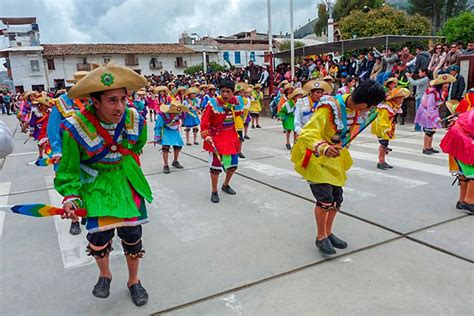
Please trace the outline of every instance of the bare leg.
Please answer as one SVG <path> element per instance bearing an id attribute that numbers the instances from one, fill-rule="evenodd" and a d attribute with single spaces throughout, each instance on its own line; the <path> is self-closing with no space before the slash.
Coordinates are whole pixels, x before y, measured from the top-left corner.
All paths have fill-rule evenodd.
<path id="1" fill-rule="evenodd" d="M 289 145 L 290 143 L 290 133 L 292 132 L 288 131 L 285 133 L 286 140 L 286 144 Z"/>
<path id="2" fill-rule="evenodd" d="M 188 130 L 185 131 L 186 142 L 187 144 L 190 143 L 190 139 L 189 141 L 190 137 L 190 131 Z"/>
<path id="3" fill-rule="evenodd" d="M 138 258 L 131 258 L 130 256 L 126 256 L 127 265 L 129 274 L 129 276 L 127 284 L 128 287 L 139 282 L 138 274 L 140 259 Z"/>
<path id="4" fill-rule="evenodd" d="M 424 148 L 422 149 L 427 149 L 431 148 L 429 146 L 429 138 L 431 138 L 426 135 L 424 135 Z"/>
<path id="5" fill-rule="evenodd" d="M 467 179 L 463 176 L 459 176 L 460 190 L 459 201 L 461 201 L 461 202 L 465 200 L 467 190 L 468 182 L 462 180 L 466 180 Z"/>
<path id="6" fill-rule="evenodd" d="M 178 161 L 179 156 L 181 149 L 174 149 L 174 161 Z"/>
<path id="7" fill-rule="evenodd" d="M 163 162 L 164 166 L 168 166 L 169 152 L 165 150 L 162 151 L 163 158 Z"/>
<path id="8" fill-rule="evenodd" d="M 95 258 L 97 264 L 100 271 L 100 277 L 106 277 L 111 279 L 113 277 L 112 276 L 109 265 L 109 256 L 106 256 L 102 258 Z M 108 246 L 108 244 L 100 247 L 90 244 L 90 246 L 93 250 L 98 251 L 102 250 Z"/>
<path id="9" fill-rule="evenodd" d="M 297 138 L 298 136 L 296 132 L 294 130 L 293 135 L 293 143 L 296 144 Z"/>
<path id="10" fill-rule="evenodd" d="M 337 212 L 336 210 L 332 210 L 328 212 L 328 215 L 326 225 L 326 232 L 328 236 L 332 234 L 332 228 L 334 220 L 337 214 Z"/>
<path id="11" fill-rule="evenodd" d="M 256 121 L 256 125 L 259 125 L 259 119 L 258 115 L 255 119 Z"/>
<path id="12" fill-rule="evenodd" d="M 247 136 L 248 136 L 248 125 L 245 125 L 244 128 L 244 135 Z"/>
<path id="13" fill-rule="evenodd" d="M 211 173 L 211 188 L 212 192 L 217 192 L 217 187 L 219 176 L 219 174 L 215 174 Z"/>
<path id="14" fill-rule="evenodd" d="M 464 201 L 467 204 L 474 204 L 474 181 L 470 181 L 467 183 L 465 196 Z"/>
<path id="15" fill-rule="evenodd" d="M 379 145 L 379 151 L 378 155 L 379 163 L 384 163 L 385 161 L 386 150 L 385 146 L 381 145 Z"/>
<path id="16" fill-rule="evenodd" d="M 227 170 L 225 178 L 223 185 L 229 185 L 229 183 L 235 171 L 233 170 Z"/>
<path id="17" fill-rule="evenodd" d="M 197 142 L 197 135 L 198 131 L 196 130 L 194 131 L 193 132 L 193 136 L 194 142 Z"/>

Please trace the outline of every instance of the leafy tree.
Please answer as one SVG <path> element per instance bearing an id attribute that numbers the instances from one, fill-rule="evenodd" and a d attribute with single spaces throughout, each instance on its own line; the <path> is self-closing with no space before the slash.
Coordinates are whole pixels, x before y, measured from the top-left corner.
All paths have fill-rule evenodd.
<path id="1" fill-rule="evenodd" d="M 432 25 L 432 34 L 441 29 L 443 23 L 450 17 L 455 16 L 468 9 L 469 5 L 467 0 L 434 0 L 430 1 L 422 0 L 409 0 L 409 5 L 408 12 L 411 14 L 415 14 L 417 13 L 431 19 Z"/>
<path id="2" fill-rule="evenodd" d="M 190 75 L 194 75 L 195 73 L 204 71 L 203 64 L 200 64 L 192 66 L 186 68 L 184 71 L 185 74 Z M 213 72 L 220 72 L 225 71 L 228 69 L 226 67 L 215 62 L 211 62 L 207 64 L 207 68 L 208 67 L 212 68 Z"/>
<path id="3" fill-rule="evenodd" d="M 282 42 L 281 42 L 279 46 L 279 50 L 282 51 L 289 50 L 291 47 L 291 42 L 290 40 L 286 40 Z M 305 46 L 305 44 L 303 42 L 295 40 L 295 49 L 301 47 Z M 284 58 L 283 61 L 287 63 L 291 62 L 290 61 L 290 58 Z M 298 59 L 297 60 L 298 62 Z"/>
<path id="4" fill-rule="evenodd" d="M 326 4 L 322 3 L 318 5 L 318 18 L 314 26 L 314 32 L 317 36 L 321 36 L 322 34 L 327 32 L 328 16 L 328 14 L 326 10 Z"/>
<path id="5" fill-rule="evenodd" d="M 377 9 L 370 10 L 369 12 L 363 12 L 359 10 L 352 11 L 350 15 L 342 19 L 339 24 L 343 39 L 348 39 L 352 38 L 354 33 L 358 37 L 364 37 L 384 35 L 428 35 L 430 30 L 430 24 L 428 20 L 420 15 L 417 14 L 409 17 L 402 11 L 400 11 L 388 6 L 384 6 Z"/>
<path id="6" fill-rule="evenodd" d="M 445 36 L 448 42 L 452 42 L 457 40 L 461 40 L 465 42 L 474 41 L 474 14 L 467 11 L 458 16 L 448 19 L 441 30 L 441 34 Z"/>
<path id="7" fill-rule="evenodd" d="M 333 15 L 335 20 L 338 21 L 347 16 L 354 10 L 363 10 L 365 5 L 369 9 L 373 9 L 381 7 L 385 0 L 337 0 L 334 6 Z"/>

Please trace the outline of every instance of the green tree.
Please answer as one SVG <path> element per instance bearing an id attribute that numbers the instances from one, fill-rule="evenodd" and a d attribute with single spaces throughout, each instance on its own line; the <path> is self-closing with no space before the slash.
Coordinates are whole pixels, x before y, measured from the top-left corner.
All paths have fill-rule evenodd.
<path id="1" fill-rule="evenodd" d="M 291 42 L 290 40 L 286 40 L 282 42 L 281 42 L 279 46 L 279 50 L 282 51 L 289 50 L 291 47 Z M 301 47 L 305 46 L 305 44 L 303 42 L 295 40 L 295 49 Z M 287 63 L 291 62 L 290 61 L 290 58 L 284 58 L 283 61 Z"/>
<path id="2" fill-rule="evenodd" d="M 445 36 L 448 42 L 452 42 L 457 40 L 461 40 L 465 42 L 474 41 L 474 14 L 467 11 L 458 16 L 448 19 L 441 30 L 441 34 Z"/>
<path id="3" fill-rule="evenodd" d="M 334 6 L 333 15 L 335 20 L 338 21 L 345 17 L 349 15 L 350 12 L 354 10 L 358 10 L 362 11 L 366 5 L 368 9 L 373 9 L 381 7 L 385 0 L 337 0 Z"/>
<path id="4" fill-rule="evenodd" d="M 204 71 L 203 64 L 199 64 L 197 65 L 191 66 L 186 68 L 184 71 L 185 74 L 189 75 L 193 75 L 198 72 L 203 71 Z M 207 66 L 212 68 L 213 72 L 226 71 L 227 69 L 226 67 L 215 62 L 211 62 L 207 64 Z"/>
<path id="5" fill-rule="evenodd" d="M 326 5 L 322 3 L 318 5 L 318 17 L 314 26 L 314 32 L 317 36 L 321 36 L 322 34 L 327 32 L 328 16 Z"/>
<path id="6" fill-rule="evenodd" d="M 384 35 L 428 35 L 430 30 L 430 24 L 428 20 L 420 15 L 414 15 L 410 17 L 403 12 L 388 6 L 384 6 L 377 9 L 370 10 L 369 12 L 363 12 L 359 10 L 352 11 L 350 15 L 342 19 L 339 24 L 343 39 L 350 39 L 355 35 L 358 37 L 364 37 Z"/>

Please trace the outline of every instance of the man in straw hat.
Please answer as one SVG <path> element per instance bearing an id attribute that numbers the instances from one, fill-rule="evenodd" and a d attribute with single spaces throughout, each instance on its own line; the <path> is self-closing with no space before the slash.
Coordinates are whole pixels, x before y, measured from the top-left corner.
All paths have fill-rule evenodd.
<path id="1" fill-rule="evenodd" d="M 333 88 L 328 82 L 320 80 L 311 80 L 304 84 L 303 89 L 308 95 L 298 100 L 296 104 L 295 115 L 295 130 L 296 134 L 300 133 L 303 127 L 311 118 L 315 111 L 319 101 L 323 95 L 331 95 L 333 91 Z"/>
<path id="2" fill-rule="evenodd" d="M 385 162 L 385 157 L 391 150 L 389 147 L 389 141 L 395 139 L 396 115 L 401 113 L 402 111 L 401 107 L 404 99 L 410 96 L 410 91 L 405 88 L 395 88 L 390 93 L 385 102 L 381 102 L 377 107 L 377 111 L 378 113 L 376 118 L 372 124 L 372 134 L 377 136 L 379 143 L 379 150 L 377 168 L 383 170 L 390 169 L 394 167 Z"/>
<path id="3" fill-rule="evenodd" d="M 221 189 L 228 194 L 235 195 L 236 193 L 230 186 L 230 181 L 238 165 L 238 160 L 240 149 L 240 144 L 239 137 L 236 130 L 236 108 L 239 107 L 239 101 L 233 94 L 235 86 L 234 82 L 224 78 L 219 84 L 220 96 L 214 99 L 210 99 L 202 115 L 201 128 L 201 136 L 205 140 L 203 148 L 209 152 L 209 158 L 211 182 L 211 201 L 216 204 L 220 201 L 217 189 L 219 174 L 224 170 L 226 174 L 224 182 Z"/>
<path id="4" fill-rule="evenodd" d="M 314 211 L 317 227 L 316 247 L 325 255 L 337 254 L 335 248 L 343 249 L 347 247 L 347 243 L 334 235 L 332 229 L 333 223 L 336 215 L 341 206 L 343 199 L 343 187 L 347 178 L 346 173 L 352 164 L 352 159 L 347 148 L 341 146 L 347 142 L 347 138 L 356 126 L 357 117 L 368 111 L 386 98 L 382 86 L 371 80 L 367 80 L 360 83 L 351 95 L 338 96 L 334 97 L 327 96 L 321 99 L 310 121 L 304 126 L 292 151 L 292 160 L 295 169 L 309 184 L 312 192 L 317 202 Z"/>
<path id="5" fill-rule="evenodd" d="M 156 119 L 154 130 L 155 136 L 155 142 L 162 145 L 163 163 L 163 172 L 168 175 L 170 172 L 168 161 L 171 145 L 173 147 L 174 155 L 172 166 L 178 169 L 183 169 L 183 167 L 178 160 L 180 152 L 184 143 L 181 136 L 180 129 L 180 124 L 183 119 L 185 114 L 190 110 L 180 102 L 174 99 L 170 104 L 163 104 L 160 106 L 160 110 Z"/>
<path id="6" fill-rule="evenodd" d="M 53 104 L 47 125 L 47 133 L 52 153 L 52 161 L 54 166 L 54 170 L 57 171 L 62 155 L 62 134 L 60 126 L 63 120 L 73 115 L 78 111 L 83 110 L 86 106 L 90 104 L 90 99 L 86 98 L 82 99 L 73 99 L 69 98 L 67 93 L 63 93 L 57 98 L 53 100 Z M 81 233 L 81 228 L 77 219 L 72 219 L 69 231 L 70 235 L 77 235 Z M 69 83 L 75 84 L 87 75 L 89 71 L 78 71 L 73 74 L 73 79 L 65 80 Z"/>
<path id="7" fill-rule="evenodd" d="M 38 147 L 39 155 L 38 159 L 42 159 L 45 147 L 44 146 L 47 140 L 46 133 L 46 127 L 48 123 L 48 120 L 51 107 L 50 102 L 50 98 L 46 96 L 41 96 L 33 101 L 33 105 L 31 109 L 31 114 L 29 122 L 30 130 L 30 134 L 37 142 Z"/>
<path id="8" fill-rule="evenodd" d="M 142 224 L 148 222 L 145 201 L 152 202 L 152 193 L 140 167 L 139 155 L 147 140 L 146 120 L 134 109 L 126 107 L 127 91 L 131 90 L 136 91 L 145 86 L 147 82 L 145 78 L 128 68 L 111 63 L 94 69 L 69 90 L 69 97 L 73 99 L 90 97 L 93 103 L 84 110 L 76 113 L 62 122 L 63 136 L 63 156 L 54 183 L 59 193 L 64 196 L 63 205 L 66 218 L 76 218 L 74 210 L 81 207 L 87 210 L 88 253 L 95 258 L 100 271 L 98 280 L 91 294 L 99 298 L 109 297 L 112 276 L 109 266 L 109 255 L 112 250 L 111 242 L 116 229 L 121 240 L 128 268 L 129 275 L 127 284 L 134 304 L 138 306 L 146 304 L 148 300 L 148 294 L 141 284 L 138 274 L 139 262 L 144 253 L 142 246 Z"/>
<path id="9" fill-rule="evenodd" d="M 457 80 L 450 74 L 439 74 L 438 77 L 430 82 L 430 87 L 425 92 L 422 98 L 421 103 L 416 113 L 415 120 L 423 130 L 425 135 L 424 138 L 424 143 L 422 153 L 427 155 L 431 155 L 440 152 L 433 148 L 433 136 L 436 132 L 436 129 L 442 128 L 439 113 L 439 106 L 444 103 L 444 95 L 446 95 L 450 84 Z"/>
<path id="10" fill-rule="evenodd" d="M 296 106 L 296 102 L 302 97 L 306 95 L 306 92 L 301 88 L 296 88 L 288 97 L 287 101 L 281 108 L 278 114 L 278 117 L 282 122 L 283 129 L 285 134 L 286 142 L 286 148 L 290 151 L 292 147 L 290 143 L 290 137 L 292 131 L 293 133 L 293 143 L 296 143 L 297 133 L 293 130 L 295 129 L 294 120 L 294 113 Z"/>

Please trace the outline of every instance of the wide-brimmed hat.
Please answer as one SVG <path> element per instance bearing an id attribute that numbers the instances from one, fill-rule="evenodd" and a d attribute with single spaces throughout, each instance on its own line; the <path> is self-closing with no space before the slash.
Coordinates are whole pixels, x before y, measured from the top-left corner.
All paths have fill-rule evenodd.
<path id="1" fill-rule="evenodd" d="M 289 89 L 291 88 L 292 89 L 296 88 L 290 83 L 289 83 L 284 86 L 282 91 L 284 92 Z"/>
<path id="2" fill-rule="evenodd" d="M 281 87 L 289 83 L 288 80 L 284 80 L 279 83 L 279 87 Z"/>
<path id="3" fill-rule="evenodd" d="M 80 80 L 69 90 L 68 95 L 71 99 L 82 98 L 89 98 L 91 93 L 104 91 L 123 88 L 127 89 L 129 91 L 136 91 L 147 85 L 147 80 L 144 76 L 140 75 L 133 70 L 126 67 L 117 65 L 112 62 L 105 65 L 101 65 L 88 73 L 85 77 Z"/>
<path id="4" fill-rule="evenodd" d="M 90 72 L 88 71 L 76 71 L 73 75 L 73 79 L 67 79 L 66 82 L 71 83 L 76 83 L 83 78 Z"/>
<path id="5" fill-rule="evenodd" d="M 177 114 L 190 111 L 189 110 L 189 109 L 180 102 L 177 100 L 173 100 L 169 103 L 171 104 L 162 104 L 160 107 L 160 111 L 164 113 Z"/>
<path id="6" fill-rule="evenodd" d="M 176 89 L 175 94 L 178 94 L 180 92 L 185 92 L 186 90 L 186 88 L 184 86 L 180 86 Z"/>
<path id="7" fill-rule="evenodd" d="M 395 98 L 400 97 L 406 98 L 410 96 L 411 94 L 410 90 L 405 88 L 394 88 L 387 97 L 386 100 L 391 100 Z"/>
<path id="8" fill-rule="evenodd" d="M 200 93 L 200 90 L 196 87 L 192 87 L 188 88 L 185 92 L 184 95 L 187 96 L 190 94 L 196 94 Z"/>
<path id="9" fill-rule="evenodd" d="M 234 93 L 237 93 L 241 91 L 246 90 L 250 88 L 248 84 L 244 82 L 239 82 L 235 84 Z"/>
<path id="10" fill-rule="evenodd" d="M 445 102 L 447 108 L 450 112 L 452 114 L 456 112 L 456 109 L 459 104 L 459 101 L 454 99 L 450 100 L 447 100 L 446 103 Z"/>
<path id="11" fill-rule="evenodd" d="M 287 97 L 290 99 L 292 99 L 299 95 L 304 96 L 308 93 L 307 92 L 301 88 L 297 88 Z"/>
<path id="12" fill-rule="evenodd" d="M 327 81 L 329 81 L 333 83 L 335 82 L 335 80 L 332 76 L 328 75 L 324 77 L 323 76 L 322 80 Z"/>
<path id="13" fill-rule="evenodd" d="M 260 88 L 261 90 L 262 86 L 262 85 L 258 83 L 254 85 L 254 89 L 259 89 Z"/>
<path id="14" fill-rule="evenodd" d="M 136 92 L 138 95 L 146 95 L 147 93 L 146 89 L 144 88 L 142 88 L 140 89 Z"/>
<path id="15" fill-rule="evenodd" d="M 429 81 L 431 86 L 438 85 L 446 83 L 452 83 L 456 81 L 456 78 L 453 76 L 449 74 L 439 74 L 437 78 L 433 80 Z"/>
<path id="16" fill-rule="evenodd" d="M 170 89 L 169 91 L 168 87 L 164 86 L 159 86 L 157 87 L 153 90 L 155 94 L 157 94 L 162 91 L 164 91 L 169 94 L 170 94 Z"/>
<path id="17" fill-rule="evenodd" d="M 209 84 L 207 88 L 209 89 L 207 90 L 213 90 L 211 89 L 217 90 L 214 84 Z"/>
<path id="18" fill-rule="evenodd" d="M 167 85 L 168 87 L 171 86 L 175 86 L 177 85 L 173 82 L 169 82 Z"/>
<path id="19" fill-rule="evenodd" d="M 32 95 L 35 95 L 33 96 L 37 97 L 41 94 L 39 92 L 35 91 L 28 91 L 24 92 L 23 96 L 26 100 L 27 99 Z"/>
<path id="20" fill-rule="evenodd" d="M 206 84 L 201 84 L 199 87 L 200 90 L 207 90 L 208 89 L 208 85 Z"/>
<path id="21" fill-rule="evenodd" d="M 384 86 L 387 87 L 389 83 L 393 83 L 392 82 L 396 84 L 398 84 L 398 79 L 394 77 L 392 77 L 390 78 L 384 82 Z"/>
<path id="22" fill-rule="evenodd" d="M 304 90 L 309 93 L 313 90 L 321 89 L 324 93 L 329 94 L 331 94 L 333 90 L 333 87 L 327 81 L 321 80 L 310 80 L 303 85 L 303 90 Z"/>
<path id="23" fill-rule="evenodd" d="M 41 97 L 34 99 L 36 100 L 32 103 L 35 104 L 40 104 L 44 105 L 48 107 L 49 107 L 53 106 L 50 104 L 51 98 L 47 96 L 41 96 Z"/>

